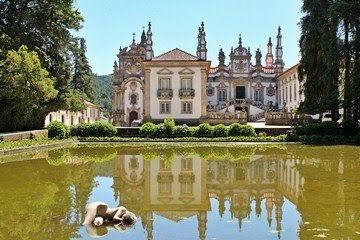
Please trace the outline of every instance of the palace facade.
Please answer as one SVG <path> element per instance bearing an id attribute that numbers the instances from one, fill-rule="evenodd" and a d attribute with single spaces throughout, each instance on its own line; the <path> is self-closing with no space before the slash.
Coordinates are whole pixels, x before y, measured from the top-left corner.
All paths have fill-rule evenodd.
<path id="1" fill-rule="evenodd" d="M 241 35 L 239 37 L 238 46 L 230 51 L 230 62 L 226 64 L 226 57 L 222 48 L 219 52 L 219 64 L 215 67 L 211 67 L 211 62 L 207 58 L 207 44 L 204 23 L 198 28 L 198 43 L 196 56 L 176 48 L 158 56 L 154 57 L 151 23 L 149 23 L 147 32 L 143 31 L 140 43 L 135 43 L 135 36 L 130 46 L 119 50 L 118 57 L 114 64 L 113 77 L 113 109 L 112 113 L 113 123 L 117 126 L 130 126 L 134 121 L 141 122 L 151 121 L 159 122 L 166 118 L 170 117 L 179 123 L 196 124 L 203 122 L 228 124 L 234 122 L 244 123 L 264 118 L 266 110 L 275 110 L 285 106 L 281 103 L 285 100 L 278 84 L 280 76 L 284 76 L 284 67 L 281 28 L 279 27 L 276 39 L 275 55 L 274 57 L 272 40 L 269 38 L 265 60 L 265 65 L 262 65 L 262 54 L 259 48 L 255 53 L 255 61 L 253 65 L 251 50 L 243 46 Z M 298 92 L 299 86 L 289 91 Z M 284 81 L 281 81 L 281 86 L 285 86 Z"/>

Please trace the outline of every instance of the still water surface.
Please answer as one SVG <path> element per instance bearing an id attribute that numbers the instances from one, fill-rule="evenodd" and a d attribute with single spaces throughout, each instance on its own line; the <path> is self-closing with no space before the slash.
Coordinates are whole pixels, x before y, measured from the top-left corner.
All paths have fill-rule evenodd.
<path id="1" fill-rule="evenodd" d="M 293 145 L 234 145 L 226 144 L 207 147 L 195 144 L 180 144 L 147 145 L 139 147 L 132 145 L 80 145 L 59 149 L 47 150 L 0 157 L 0 239 L 89 239 L 102 236 L 102 239 L 208 239 L 212 240 L 233 239 L 353 239 L 360 239 L 360 147 L 334 146 L 325 147 Z M 85 206 L 92 201 L 103 201 L 112 207 L 121 205 L 125 206 L 139 217 L 135 227 L 118 231 L 110 226 L 91 229 L 85 229 L 81 224 L 85 215 Z"/>

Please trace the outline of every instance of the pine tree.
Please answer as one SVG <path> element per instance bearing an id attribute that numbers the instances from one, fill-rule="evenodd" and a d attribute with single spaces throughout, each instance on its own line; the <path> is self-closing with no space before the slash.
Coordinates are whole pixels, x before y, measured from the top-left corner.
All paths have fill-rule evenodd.
<path id="1" fill-rule="evenodd" d="M 95 76 L 92 71 L 87 58 L 86 55 L 87 48 L 86 47 L 86 42 L 84 38 L 80 38 L 79 40 L 80 44 L 79 48 L 77 50 L 74 55 L 74 71 L 72 80 L 71 84 L 73 89 L 75 89 L 82 93 L 84 93 L 86 96 L 90 101 L 94 101 L 94 90 L 93 88 Z"/>

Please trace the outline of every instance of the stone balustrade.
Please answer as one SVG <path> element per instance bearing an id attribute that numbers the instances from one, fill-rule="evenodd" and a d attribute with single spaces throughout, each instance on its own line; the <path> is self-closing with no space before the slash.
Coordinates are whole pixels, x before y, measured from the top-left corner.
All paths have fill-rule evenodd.
<path id="1" fill-rule="evenodd" d="M 210 112 L 207 112 L 207 118 L 204 118 L 199 121 L 202 123 L 208 123 L 212 125 L 221 124 L 229 125 L 233 123 L 247 124 L 247 113 L 242 111 L 230 112 L 228 112 L 208 111 Z"/>

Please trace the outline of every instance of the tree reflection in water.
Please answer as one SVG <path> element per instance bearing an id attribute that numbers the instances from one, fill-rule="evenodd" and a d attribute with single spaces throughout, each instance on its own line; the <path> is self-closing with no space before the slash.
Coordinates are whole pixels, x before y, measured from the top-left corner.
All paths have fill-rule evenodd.
<path id="1" fill-rule="evenodd" d="M 81 145 L 67 148 L 0 158 L 5 163 L 0 164 L 0 214 L 7 217 L 0 218 L 0 239 L 41 239 L 57 239 L 88 238 L 79 231 L 85 214 L 85 208 L 94 190 L 103 187 L 93 180 L 99 176 L 113 179 L 112 190 L 116 204 L 125 206 L 140 217 L 137 227 L 146 231 L 147 239 L 153 239 L 154 235 L 163 232 L 159 217 L 170 220 L 176 224 L 194 218 L 198 226 L 191 226 L 198 232 L 194 239 L 204 239 L 213 237 L 214 231 L 211 227 L 215 221 L 210 212 L 218 212 L 217 219 L 222 219 L 227 214 L 237 221 L 236 229 L 246 230 L 249 218 L 260 218 L 266 220 L 267 229 L 257 229 L 256 234 L 261 231 L 269 238 L 289 238 L 310 239 L 314 237 L 325 236 L 336 238 L 348 237 L 355 240 L 359 235 L 360 190 L 358 191 L 360 180 L 358 173 L 360 166 L 359 147 L 340 147 L 276 146 L 255 145 L 245 146 L 219 146 L 209 147 L 195 146 L 163 145 L 159 147 L 152 145 L 143 147 L 108 145 Z M 286 216 L 301 214 L 298 232 L 282 231 L 286 223 Z M 284 205 L 285 201 L 293 204 L 299 212 L 286 212 Z M 232 238 L 238 238 L 241 233 L 237 232 Z M 254 236 L 240 235 L 249 238 Z"/>

